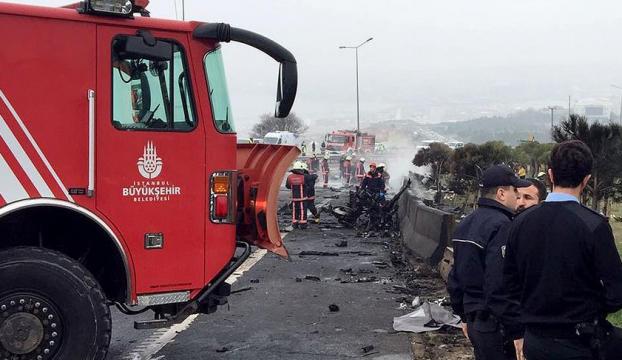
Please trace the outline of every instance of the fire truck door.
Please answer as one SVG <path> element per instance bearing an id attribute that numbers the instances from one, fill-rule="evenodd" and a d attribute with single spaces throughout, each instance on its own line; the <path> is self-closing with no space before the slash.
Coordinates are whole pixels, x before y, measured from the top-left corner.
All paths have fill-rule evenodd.
<path id="1" fill-rule="evenodd" d="M 200 289 L 204 283 L 204 240 L 206 196 L 205 142 L 202 124 L 198 122 L 192 84 L 196 84 L 189 66 L 187 37 L 176 33 L 148 32 L 158 41 L 153 45 L 135 29 L 99 26 L 97 32 L 98 42 L 96 111 L 96 180 L 95 193 L 98 209 L 116 226 L 130 248 L 134 267 L 137 295 Z"/>

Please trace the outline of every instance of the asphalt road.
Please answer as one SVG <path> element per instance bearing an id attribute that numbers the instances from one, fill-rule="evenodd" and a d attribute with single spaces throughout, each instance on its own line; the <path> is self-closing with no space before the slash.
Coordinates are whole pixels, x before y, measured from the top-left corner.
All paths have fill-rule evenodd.
<path id="1" fill-rule="evenodd" d="M 133 330 L 132 325 L 135 318 L 115 313 L 111 350 L 108 360 L 135 359 L 172 360 L 203 359 L 340 359 L 364 357 L 370 359 L 411 359 L 409 335 L 392 331 L 392 317 L 403 315 L 404 311 L 398 309 L 401 296 L 393 292 L 395 276 L 386 242 L 390 239 L 356 237 L 352 230 L 341 228 L 331 216 L 323 216 L 321 225 L 312 225 L 306 230 L 293 230 L 285 239 L 291 258 L 289 262 L 268 253 L 241 276 L 233 286 L 233 290 L 250 288 L 250 290 L 231 295 L 228 305 L 222 307 L 215 314 L 199 315 L 177 328 L 170 330 Z M 318 190 L 318 204 L 338 193 L 328 190 Z M 331 256 L 304 255 L 303 251 L 329 252 Z M 140 357 L 149 349 L 157 351 L 145 358 Z M 344 248 L 335 246 L 342 241 L 348 242 Z M 339 311 L 330 311 L 329 305 L 336 305 Z"/>

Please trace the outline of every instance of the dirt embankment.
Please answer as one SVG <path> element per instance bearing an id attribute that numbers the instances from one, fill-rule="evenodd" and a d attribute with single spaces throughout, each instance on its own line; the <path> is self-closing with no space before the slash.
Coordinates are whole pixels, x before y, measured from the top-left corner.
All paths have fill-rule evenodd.
<path id="1" fill-rule="evenodd" d="M 410 254 L 405 253 L 399 239 L 395 239 L 391 244 L 391 259 L 396 271 L 396 276 L 402 280 L 410 292 L 404 296 L 404 302 L 412 305 L 412 300 L 418 296 L 421 302 L 426 300 L 439 303 L 445 307 L 450 305 L 445 283 L 442 279 L 437 269 L 433 268 L 420 259 Z M 414 360 L 470 360 L 474 359 L 473 351 L 470 342 L 465 338 L 460 329 L 446 327 L 439 330 L 418 334 L 413 334 L 411 338 L 412 351 Z"/>

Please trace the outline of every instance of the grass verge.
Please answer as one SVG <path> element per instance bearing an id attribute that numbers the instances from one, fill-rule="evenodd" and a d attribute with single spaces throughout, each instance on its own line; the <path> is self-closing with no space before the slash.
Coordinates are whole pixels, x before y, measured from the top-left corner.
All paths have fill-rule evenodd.
<path id="1" fill-rule="evenodd" d="M 622 223 L 611 219 L 610 222 L 618 250 L 618 253 L 622 255 Z M 616 313 L 609 315 L 608 320 L 613 324 L 617 326 L 622 327 L 622 310 Z M 611 210 L 611 214 L 614 214 L 618 216 L 622 216 L 622 204 L 614 204 Z"/>

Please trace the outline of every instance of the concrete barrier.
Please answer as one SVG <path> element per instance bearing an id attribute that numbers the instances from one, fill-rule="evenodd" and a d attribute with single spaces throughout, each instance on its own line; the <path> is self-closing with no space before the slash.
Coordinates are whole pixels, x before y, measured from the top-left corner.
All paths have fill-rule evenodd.
<path id="1" fill-rule="evenodd" d="M 438 265 L 439 272 L 444 281 L 447 282 L 449 273 L 454 263 L 454 253 L 452 247 L 445 247 L 444 255 Z"/>
<path id="2" fill-rule="evenodd" d="M 427 261 L 431 265 L 436 266 L 442 259 L 450 237 L 453 231 L 454 219 L 453 214 L 447 213 L 437 209 L 429 207 L 421 202 L 409 191 L 403 194 L 403 199 L 400 199 L 400 210 L 397 212 L 400 217 L 400 227 L 403 245 L 408 250 Z"/>

